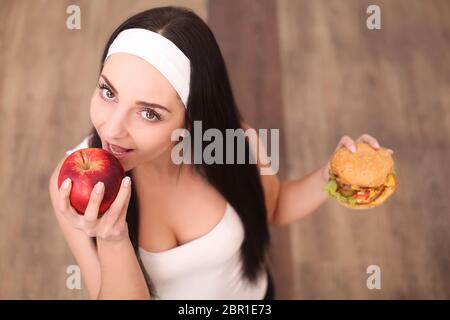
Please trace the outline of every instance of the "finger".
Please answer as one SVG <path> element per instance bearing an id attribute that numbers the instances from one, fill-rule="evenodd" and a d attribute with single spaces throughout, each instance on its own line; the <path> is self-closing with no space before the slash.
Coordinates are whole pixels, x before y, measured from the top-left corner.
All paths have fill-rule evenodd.
<path id="1" fill-rule="evenodd" d="M 367 134 L 364 134 L 356 140 L 357 144 L 359 142 L 365 142 L 367 143 L 375 149 L 379 149 L 380 147 L 380 146 L 377 140 L 373 137 Z"/>
<path id="2" fill-rule="evenodd" d="M 118 194 L 114 202 L 111 206 L 107 213 L 101 220 L 101 224 L 102 236 L 107 237 L 110 233 L 114 236 L 117 236 L 120 231 L 125 226 L 126 228 L 126 220 L 128 204 L 131 197 L 131 181 L 127 177 L 122 180 L 122 184 Z M 120 200 L 125 193 L 126 197 L 125 201 Z M 130 184 L 125 183 L 125 181 L 129 181 Z"/>
<path id="3" fill-rule="evenodd" d="M 395 152 L 391 149 L 385 148 L 386 151 L 391 155 L 395 154 L 393 153 Z"/>
<path id="4" fill-rule="evenodd" d="M 85 225 L 87 229 L 94 229 L 97 224 L 99 208 L 103 199 L 104 191 L 105 187 L 103 182 L 99 181 L 94 187 L 91 192 L 89 202 L 86 209 L 84 216 Z"/>
<path id="5" fill-rule="evenodd" d="M 117 196 L 111 206 L 108 210 L 109 212 L 104 217 L 108 225 L 112 226 L 118 221 L 122 214 L 127 214 L 123 212 L 126 212 L 125 208 L 127 208 L 131 193 L 131 179 L 127 175 L 122 181 L 121 187 Z"/>
<path id="6" fill-rule="evenodd" d="M 126 220 L 128 204 L 131 197 L 131 187 L 126 199 L 125 203 L 121 209 L 111 213 L 105 220 L 107 220 L 103 224 L 103 235 L 106 236 L 110 235 L 114 236 L 118 236 L 127 226 Z"/>
<path id="7" fill-rule="evenodd" d="M 80 223 L 81 216 L 75 211 L 71 205 L 70 200 L 70 196 L 72 185 L 71 179 L 67 178 L 63 183 L 59 191 L 59 208 L 58 212 L 63 216 L 75 227 L 79 227 Z"/>
<path id="8" fill-rule="evenodd" d="M 351 138 L 348 136 L 343 136 L 338 144 L 337 148 L 335 149 L 337 150 L 342 147 L 345 147 L 352 152 L 356 152 L 356 148 L 355 143 L 352 138 Z"/>
<path id="9" fill-rule="evenodd" d="M 127 198 L 123 207 L 122 210 L 121 214 L 118 219 L 116 223 L 116 225 L 125 223 L 127 215 L 127 212 L 129 204 L 131 197 L 131 185 L 127 188 L 129 189 L 128 191 Z"/>
<path id="10" fill-rule="evenodd" d="M 61 213 L 69 210 L 70 204 L 70 196 L 72 183 L 70 178 L 66 178 L 68 179 L 65 179 L 61 186 L 59 190 L 59 201 L 58 208 Z"/>

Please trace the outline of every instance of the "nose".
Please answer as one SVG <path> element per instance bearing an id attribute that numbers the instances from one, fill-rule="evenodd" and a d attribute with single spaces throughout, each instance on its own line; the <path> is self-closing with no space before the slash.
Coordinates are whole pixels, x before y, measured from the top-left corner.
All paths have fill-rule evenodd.
<path id="1" fill-rule="evenodd" d="M 119 141 L 127 136 L 126 121 L 126 112 L 125 108 L 121 108 L 118 106 L 115 111 L 111 114 L 109 119 L 106 122 L 104 127 L 103 134 L 108 141 Z"/>

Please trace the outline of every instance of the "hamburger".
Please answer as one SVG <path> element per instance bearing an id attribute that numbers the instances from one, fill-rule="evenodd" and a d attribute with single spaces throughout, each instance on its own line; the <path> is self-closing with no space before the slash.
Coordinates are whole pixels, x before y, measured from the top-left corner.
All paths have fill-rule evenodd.
<path id="1" fill-rule="evenodd" d="M 344 147 L 337 150 L 333 155 L 330 161 L 329 174 L 329 179 L 324 190 L 341 204 L 346 207 L 354 209 L 367 209 L 375 207 L 381 204 L 389 198 L 394 192 L 397 186 L 397 180 L 394 168 L 394 161 L 390 154 L 383 148 L 376 150 L 366 143 L 356 143 L 356 152 L 353 153 Z"/>

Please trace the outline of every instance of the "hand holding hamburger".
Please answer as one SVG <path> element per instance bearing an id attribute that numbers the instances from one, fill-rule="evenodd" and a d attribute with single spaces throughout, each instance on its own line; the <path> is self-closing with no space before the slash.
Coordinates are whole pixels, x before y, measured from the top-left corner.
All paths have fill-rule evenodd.
<path id="1" fill-rule="evenodd" d="M 376 139 L 366 134 L 364 134 L 354 142 L 350 137 L 344 136 L 339 143 L 327 166 L 324 170 L 324 176 L 327 181 L 324 191 L 334 198 L 341 204 L 346 207 L 354 209 L 367 209 L 375 207 L 383 203 L 389 197 L 393 194 L 397 186 L 396 174 L 394 168 L 394 162 L 392 156 L 393 150 L 380 147 Z"/>

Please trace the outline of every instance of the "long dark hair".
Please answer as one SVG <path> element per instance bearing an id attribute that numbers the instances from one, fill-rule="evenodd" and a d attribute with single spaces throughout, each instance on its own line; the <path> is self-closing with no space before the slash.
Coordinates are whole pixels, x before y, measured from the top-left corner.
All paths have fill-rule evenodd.
<path id="1" fill-rule="evenodd" d="M 241 128 L 241 116 L 235 102 L 224 60 L 212 31 L 202 19 L 189 9 L 180 7 L 166 6 L 151 9 L 132 16 L 120 25 L 112 34 L 106 45 L 101 61 L 101 70 L 109 47 L 112 42 L 121 31 L 131 28 L 142 28 L 159 33 L 174 43 L 189 59 L 191 63 L 190 94 L 188 100 L 185 121 L 185 128 L 190 130 L 192 141 L 196 141 L 194 129 L 194 121 L 202 121 L 202 129 L 216 128 L 221 131 L 225 138 L 225 129 L 236 129 Z M 237 211 L 243 223 L 245 234 L 240 253 L 243 261 L 243 274 L 251 283 L 255 282 L 259 274 L 265 266 L 267 250 L 270 244 L 270 234 L 268 229 L 263 189 L 257 167 L 249 161 L 250 153 L 249 144 L 246 138 L 245 147 L 245 155 L 247 160 L 245 164 L 237 164 L 237 151 L 235 147 L 234 164 L 193 164 L 196 171 L 207 179 Z M 127 214 L 127 219 L 131 241 L 139 259 L 138 240 L 139 206 L 134 186 Z M 101 147 L 101 141 L 95 128 L 92 128 L 91 147 Z M 141 264 L 144 274 L 151 293 L 155 294 L 150 279 Z M 226 148 L 224 148 L 223 155 L 226 160 Z M 132 177 L 132 170 L 126 174 Z M 207 145 L 203 142 L 202 149 Z"/>

